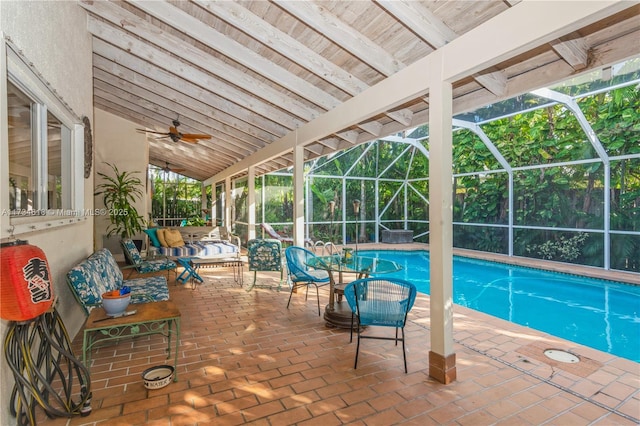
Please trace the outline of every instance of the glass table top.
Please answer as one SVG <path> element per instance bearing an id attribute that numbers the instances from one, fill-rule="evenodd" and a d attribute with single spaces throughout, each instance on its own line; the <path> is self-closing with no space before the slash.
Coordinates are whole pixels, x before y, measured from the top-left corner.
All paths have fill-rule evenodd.
<path id="1" fill-rule="evenodd" d="M 342 255 L 336 255 L 329 256 L 319 256 L 308 260 L 307 265 L 313 268 L 336 272 L 364 273 L 368 274 L 379 273 L 389 273 L 398 271 L 402 269 L 400 265 L 393 261 L 356 255 L 345 261 Z"/>

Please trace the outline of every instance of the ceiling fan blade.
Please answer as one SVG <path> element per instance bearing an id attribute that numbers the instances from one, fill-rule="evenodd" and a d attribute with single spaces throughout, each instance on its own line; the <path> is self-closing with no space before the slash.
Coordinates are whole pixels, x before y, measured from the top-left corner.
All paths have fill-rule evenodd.
<path id="1" fill-rule="evenodd" d="M 182 134 L 182 138 L 195 139 L 211 139 L 212 136 L 207 134 Z"/>
<path id="2" fill-rule="evenodd" d="M 135 129 L 138 131 L 146 133 L 149 133 L 163 135 L 167 136 L 169 134 L 166 132 L 160 132 L 143 129 Z"/>
<path id="3" fill-rule="evenodd" d="M 170 171 L 176 173 L 180 173 L 185 171 L 187 169 L 179 168 L 177 169 L 171 168 Z"/>
<path id="4" fill-rule="evenodd" d="M 180 141 L 188 143 L 196 144 L 200 141 L 198 139 L 188 138 L 183 137 L 179 139 L 181 140 Z"/>

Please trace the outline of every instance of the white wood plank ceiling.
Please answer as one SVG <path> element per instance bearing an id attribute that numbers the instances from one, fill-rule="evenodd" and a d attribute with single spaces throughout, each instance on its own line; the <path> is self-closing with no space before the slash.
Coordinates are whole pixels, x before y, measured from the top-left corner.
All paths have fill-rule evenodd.
<path id="1" fill-rule="evenodd" d="M 163 167 L 168 162 L 170 167 L 186 169 L 183 174 L 203 181 L 277 141 L 289 133 L 366 90 L 519 3 L 513 0 L 473 1 L 408 1 L 388 0 L 366 1 L 149 1 L 133 0 L 122 2 L 84 0 L 79 3 L 88 13 L 88 28 L 93 36 L 94 106 L 154 131 L 167 132 L 172 120 L 179 118 L 182 133 L 209 133 L 213 138 L 194 144 L 150 137 L 150 163 Z M 454 84 L 454 113 L 464 112 L 560 80 L 589 69 L 596 69 L 640 53 L 640 5 L 631 1 L 598 23 L 594 23 Z M 324 155 L 425 123 L 428 119 L 428 100 L 423 95 L 305 146 L 305 160 Z M 257 175 L 290 166 L 293 160 L 291 151 L 258 164 Z"/>

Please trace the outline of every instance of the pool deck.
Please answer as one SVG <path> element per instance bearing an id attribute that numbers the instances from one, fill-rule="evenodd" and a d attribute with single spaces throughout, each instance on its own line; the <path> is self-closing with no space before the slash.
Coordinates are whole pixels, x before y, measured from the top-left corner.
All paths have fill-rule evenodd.
<path id="1" fill-rule="evenodd" d="M 40 425 L 241 425 L 395 425 L 637 425 L 640 421 L 640 364 L 626 360 L 456 305 L 454 309 L 454 346 L 457 362 L 457 380 L 447 386 L 428 378 L 428 357 L 430 346 L 429 296 L 419 295 L 406 327 L 408 374 L 403 372 L 401 348 L 388 341 L 363 340 L 357 369 L 353 370 L 355 343 L 349 343 L 349 331 L 327 327 L 317 313 L 314 294 L 306 302 L 303 291 L 293 295 L 290 309 L 285 309 L 289 295 L 287 285 L 277 292 L 279 273 L 258 273 L 258 286 L 249 292 L 235 283 L 231 269 L 203 270 L 204 283 L 195 287 L 170 284 L 171 298 L 182 312 L 182 333 L 178 361 L 179 381 L 159 390 L 146 390 L 139 375 L 148 367 L 166 363 L 166 344 L 162 336 L 146 336 L 93 350 L 91 372 L 94 411 L 87 417 L 68 419 L 40 419 Z M 542 354 L 548 348 L 567 350 L 581 359 L 575 364 L 559 363 Z M 321 289 L 320 300 L 328 300 L 327 287 Z M 245 272 L 245 285 L 253 280 L 253 273 Z M 76 336 L 73 347 L 77 354 L 81 343 Z"/>

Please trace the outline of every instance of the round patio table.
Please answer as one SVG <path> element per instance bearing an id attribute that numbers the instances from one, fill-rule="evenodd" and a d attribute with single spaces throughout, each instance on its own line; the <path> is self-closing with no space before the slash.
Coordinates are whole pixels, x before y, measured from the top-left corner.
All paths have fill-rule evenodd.
<path id="1" fill-rule="evenodd" d="M 362 256 L 356 254 L 346 261 L 341 255 L 323 256 L 319 256 L 312 258 L 307 261 L 307 265 L 316 269 L 326 270 L 329 274 L 330 286 L 329 302 L 325 308 L 324 318 L 327 326 L 342 328 L 351 328 L 351 324 L 352 312 L 346 301 L 342 297 L 346 283 L 344 280 L 344 274 L 354 274 L 356 279 L 365 278 L 372 274 L 380 274 L 396 272 L 403 269 L 398 263 L 388 260 Z M 338 276 L 337 282 L 335 276 L 336 272 Z M 336 301 L 336 293 L 339 297 Z"/>

